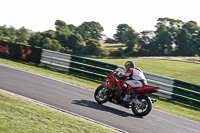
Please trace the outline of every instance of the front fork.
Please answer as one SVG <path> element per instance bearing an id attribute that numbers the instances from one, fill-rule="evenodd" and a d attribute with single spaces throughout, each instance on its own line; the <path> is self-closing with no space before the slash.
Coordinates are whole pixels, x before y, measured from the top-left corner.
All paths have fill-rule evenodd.
<path id="1" fill-rule="evenodd" d="M 107 85 L 106 84 L 102 84 L 102 85 L 104 89 L 99 93 L 99 97 L 102 98 L 105 96 L 107 89 Z"/>

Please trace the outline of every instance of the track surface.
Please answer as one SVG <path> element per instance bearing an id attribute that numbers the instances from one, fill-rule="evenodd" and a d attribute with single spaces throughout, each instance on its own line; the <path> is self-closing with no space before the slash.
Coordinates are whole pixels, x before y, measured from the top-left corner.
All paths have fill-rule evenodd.
<path id="1" fill-rule="evenodd" d="M 81 88 L 39 76 L 18 70 L 6 67 L 0 65 L 0 89 L 15 93 L 26 97 L 52 105 L 57 107 L 89 118 L 106 124 L 123 130 L 132 133 L 200 133 L 200 123 L 172 115 L 153 109 L 149 115 L 142 118 L 136 116 L 132 114 L 131 110 L 109 103 L 102 105 L 96 103 L 93 97 L 94 91 Z"/>

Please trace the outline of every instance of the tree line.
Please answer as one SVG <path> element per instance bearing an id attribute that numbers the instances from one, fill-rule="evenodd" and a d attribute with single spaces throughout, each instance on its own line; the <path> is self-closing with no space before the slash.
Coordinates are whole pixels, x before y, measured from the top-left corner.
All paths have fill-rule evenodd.
<path id="1" fill-rule="evenodd" d="M 61 20 L 55 20 L 55 31 L 49 30 L 42 32 L 31 33 L 23 27 L 19 29 L 15 29 L 14 27 L 9 27 L 4 26 L 0 27 L 0 40 L 19 44 L 28 45 L 41 48 L 57 51 L 65 53 L 78 55 L 97 56 L 104 57 L 108 56 L 113 57 L 145 56 L 200 56 L 200 28 L 195 21 L 184 22 L 180 20 L 178 20 L 167 18 L 158 18 L 155 31 L 143 31 L 139 33 L 127 24 L 119 24 L 117 27 L 116 32 L 113 36 L 113 38 L 108 38 L 104 41 L 107 43 L 122 43 L 126 45 L 125 49 L 120 48 L 116 49 L 103 49 L 98 41 L 107 36 L 102 34 L 104 30 L 100 23 L 94 21 L 88 22 L 84 22 L 79 26 L 75 26 L 72 24 L 67 24 Z"/>

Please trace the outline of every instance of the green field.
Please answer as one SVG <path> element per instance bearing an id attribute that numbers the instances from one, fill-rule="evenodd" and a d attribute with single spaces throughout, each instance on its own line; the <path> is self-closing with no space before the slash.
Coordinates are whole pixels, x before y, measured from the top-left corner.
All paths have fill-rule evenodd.
<path id="1" fill-rule="evenodd" d="M 76 117 L 60 111 L 58 111 L 49 107 L 38 104 L 29 100 L 0 91 L 0 133 L 115 133 L 117 132 L 113 130 L 102 126 L 92 122 L 87 121 L 81 118 Z"/>
<path id="2" fill-rule="evenodd" d="M 27 117 L 26 113 L 20 111 L 19 107 L 25 108 L 26 104 L 18 100 L 21 104 L 16 107 L 16 105 L 10 97 L 13 97 L 10 95 L 4 94 L 0 94 L 4 99 L 1 103 L 0 107 L 6 108 L 0 110 L 0 121 L 2 125 L 0 128 L 5 130 L 9 130 L 9 132 L 14 132 L 10 127 L 14 126 L 14 129 L 19 132 L 24 130 L 23 125 L 29 126 L 25 124 L 33 122 L 33 123 L 42 122 L 41 127 L 37 128 L 45 132 L 47 130 L 44 130 L 53 124 L 47 124 L 54 122 L 55 119 L 60 121 L 56 121 L 59 127 L 71 127 L 72 132 L 86 132 L 91 130 L 89 126 L 86 130 L 84 125 L 75 125 L 80 122 L 75 117 L 71 123 L 74 123 L 74 125 L 69 125 L 71 124 L 66 122 L 68 118 L 68 114 L 62 113 L 62 120 L 60 116 L 52 116 L 55 118 L 49 120 L 49 119 L 44 112 L 48 112 L 50 111 L 48 107 L 45 107 L 47 110 L 42 113 L 35 112 L 31 113 L 32 109 L 28 111 L 32 115 L 34 114 L 33 118 L 26 119 L 26 123 L 22 122 L 23 117 Z M 199 79 L 198 75 L 199 71 L 199 64 L 181 62 L 173 61 L 160 60 L 136 59 L 130 59 L 136 62 L 136 66 L 138 66 L 145 71 L 154 73 L 182 80 L 194 83 L 198 83 Z M 102 83 L 95 82 L 91 80 L 85 79 L 81 79 L 79 76 L 71 75 L 67 73 L 59 72 L 55 70 L 51 70 L 46 68 L 40 67 L 26 63 L 18 62 L 20 61 L 11 60 L 0 58 L 0 65 L 8 66 L 33 73 L 39 75 L 65 82 L 89 89 L 95 89 Z M 170 100 L 162 98 L 158 98 L 154 97 L 158 100 L 153 106 L 154 109 L 158 109 L 167 112 L 193 120 L 200 122 L 200 109 L 174 102 Z M 98 60 L 106 62 L 113 64 L 123 65 L 127 59 L 96 59 Z M 190 71 L 182 71 L 188 69 L 189 67 L 191 71 L 196 71 L 191 77 L 190 72 Z M 35 128 L 39 125 L 34 126 L 36 127 L 27 127 L 25 131 L 29 131 L 33 128 Z M 190 80 L 184 80 L 184 78 L 187 78 L 190 74 L 191 78 L 193 76 Z M 102 128 L 91 132 L 99 132 Z M 180 77 L 181 71 L 185 73 Z M 5 113 L 11 109 L 13 109 L 9 113 Z M 12 121 L 14 124 L 7 122 L 8 121 Z M 19 121 L 18 119 L 19 115 L 21 117 Z M 5 121 L 5 119 L 6 118 L 9 120 Z M 178 66 L 182 64 L 182 67 Z M 7 102 L 9 104 L 3 104 Z M 198 79 L 196 80 L 191 80 L 192 79 Z M 179 72 L 180 74 L 175 74 Z M 170 71 L 175 70 L 172 72 Z M 35 122 L 32 121 L 35 120 Z M 174 65 L 172 66 L 169 65 Z M 29 105 L 32 106 L 34 105 Z M 39 106 L 41 105 L 36 105 Z M 37 109 L 40 110 L 42 109 Z M 53 128 L 49 129 L 50 130 Z M 109 131 L 104 131 L 107 132 Z"/>
<path id="3" fill-rule="evenodd" d="M 191 63 L 180 61 L 173 61 L 157 59 L 148 59 L 133 58 L 129 59 L 96 59 L 96 60 L 109 63 L 123 66 L 126 61 L 129 60 L 133 61 L 136 63 L 136 67 L 140 67 L 143 71 L 152 73 L 168 77 L 173 78 L 187 82 L 200 85 L 200 64 L 195 63 Z"/>

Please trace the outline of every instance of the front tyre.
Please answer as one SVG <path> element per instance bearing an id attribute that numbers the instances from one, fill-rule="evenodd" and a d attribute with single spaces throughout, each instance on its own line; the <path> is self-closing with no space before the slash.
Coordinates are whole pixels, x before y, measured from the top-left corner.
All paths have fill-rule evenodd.
<path id="1" fill-rule="evenodd" d="M 108 101 L 109 97 L 108 91 L 106 87 L 105 89 L 102 85 L 100 86 L 95 90 L 94 97 L 96 101 L 100 104 L 105 103 Z"/>
<path id="2" fill-rule="evenodd" d="M 140 116 L 145 116 L 149 114 L 152 108 L 152 103 L 150 99 L 146 96 L 145 95 L 141 95 L 137 97 L 139 101 L 143 102 L 142 103 L 142 106 L 134 105 L 133 103 L 132 107 L 132 111 L 135 115 Z"/>

